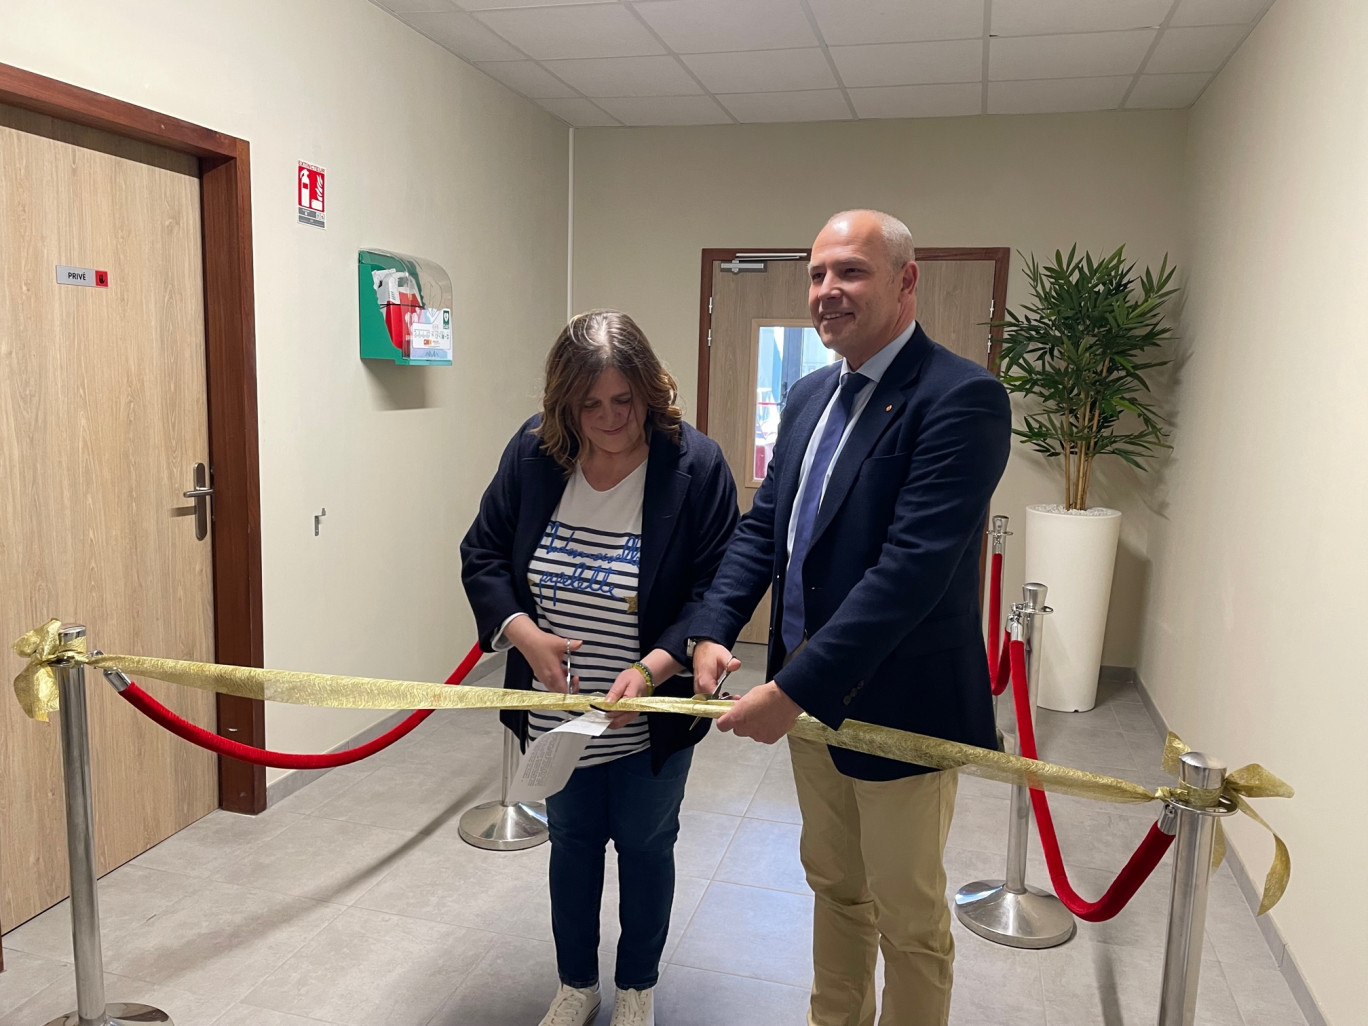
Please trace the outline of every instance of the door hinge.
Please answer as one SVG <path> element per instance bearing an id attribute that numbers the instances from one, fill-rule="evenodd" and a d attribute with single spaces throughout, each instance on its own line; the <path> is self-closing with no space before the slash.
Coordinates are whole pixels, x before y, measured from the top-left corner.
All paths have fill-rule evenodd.
<path id="1" fill-rule="evenodd" d="M 710 296 L 708 300 L 708 313 L 710 317 L 713 312 L 713 297 Z"/>
<path id="2" fill-rule="evenodd" d="M 710 327 L 707 334 L 707 345 L 710 349 L 712 345 L 712 332 Z"/>

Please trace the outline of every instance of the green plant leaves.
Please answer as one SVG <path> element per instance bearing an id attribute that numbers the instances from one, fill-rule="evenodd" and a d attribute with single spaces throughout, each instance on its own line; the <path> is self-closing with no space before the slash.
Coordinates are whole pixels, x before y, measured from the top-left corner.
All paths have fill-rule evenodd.
<path id="1" fill-rule="evenodd" d="M 1032 397 L 1039 410 L 1029 413 L 1014 433 L 1039 454 L 1064 460 L 1067 508 L 1085 508 L 1093 460 L 1100 455 L 1115 455 L 1136 469 L 1146 469 L 1142 461 L 1168 448 L 1163 417 L 1155 410 L 1144 373 L 1170 363 L 1156 352 L 1173 333 L 1162 317 L 1166 302 L 1179 291 L 1171 285 L 1176 271 L 1165 256 L 1157 273 L 1148 267 L 1139 276 L 1124 257 L 1124 246 L 1100 259 L 1085 251 L 1080 257 L 1075 244 L 1066 255 L 1057 249 L 1052 263 L 1042 264 L 1033 256 L 1024 261 L 1032 297 L 1019 311 L 1006 310 L 1003 320 L 991 323 L 1004 329 L 1000 359 L 1000 378 L 1009 391 Z"/>

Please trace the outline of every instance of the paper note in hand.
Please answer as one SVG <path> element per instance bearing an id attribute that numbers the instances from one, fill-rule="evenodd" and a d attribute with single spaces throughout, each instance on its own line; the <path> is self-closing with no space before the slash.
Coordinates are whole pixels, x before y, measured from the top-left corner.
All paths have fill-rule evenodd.
<path id="1" fill-rule="evenodd" d="M 559 791 L 566 785 L 591 737 L 601 736 L 609 727 L 608 714 L 593 709 L 581 716 L 571 719 L 538 738 L 526 749 L 508 792 L 508 802 L 539 801 Z"/>

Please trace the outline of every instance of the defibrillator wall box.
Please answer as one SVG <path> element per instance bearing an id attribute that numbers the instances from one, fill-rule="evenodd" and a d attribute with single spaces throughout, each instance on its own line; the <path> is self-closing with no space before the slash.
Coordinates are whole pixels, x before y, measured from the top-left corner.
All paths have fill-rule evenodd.
<path id="1" fill-rule="evenodd" d="M 446 366 L 452 364 L 451 279 L 443 268 L 432 260 L 379 249 L 359 250 L 358 270 L 360 356 L 364 359 L 382 359 L 402 365 Z"/>

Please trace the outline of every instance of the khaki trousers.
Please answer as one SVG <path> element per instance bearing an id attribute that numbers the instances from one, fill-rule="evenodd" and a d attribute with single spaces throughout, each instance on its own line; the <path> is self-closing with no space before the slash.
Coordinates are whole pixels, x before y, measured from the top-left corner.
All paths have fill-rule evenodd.
<path id="1" fill-rule="evenodd" d="M 872 1026 L 875 1022 L 875 973 L 877 950 L 883 950 L 885 979 L 879 1026 L 946 1026 L 950 1004 L 954 957 L 943 857 L 957 790 L 957 772 L 934 772 L 891 781 L 866 781 L 845 776 L 836 769 L 825 744 L 790 737 L 789 744 L 803 824 L 799 851 L 814 898 L 813 977 L 808 1026 Z"/>

